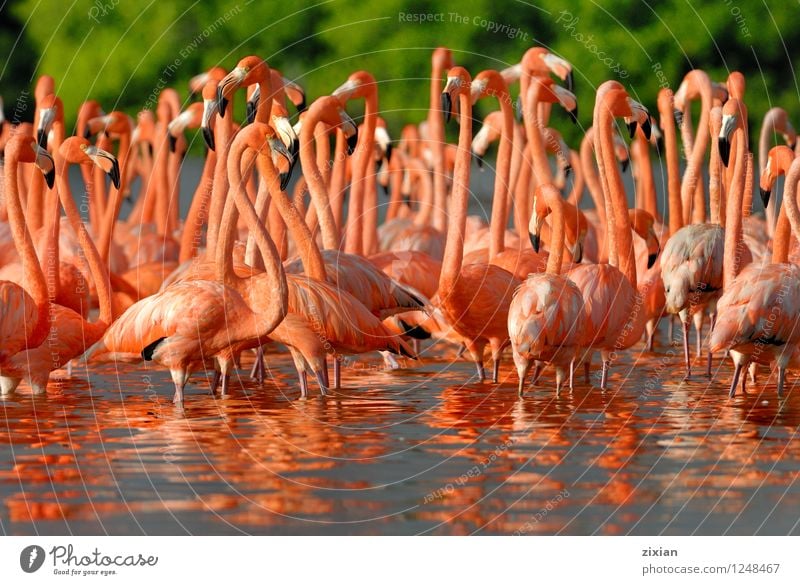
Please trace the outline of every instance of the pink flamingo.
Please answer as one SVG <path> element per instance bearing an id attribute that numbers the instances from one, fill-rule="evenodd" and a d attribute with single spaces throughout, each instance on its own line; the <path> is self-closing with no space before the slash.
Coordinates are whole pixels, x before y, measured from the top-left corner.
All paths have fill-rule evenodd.
<path id="1" fill-rule="evenodd" d="M 573 364 L 579 344 L 582 340 L 585 317 L 584 302 L 581 292 L 572 280 L 560 274 L 564 241 L 564 219 L 563 202 L 557 189 L 553 185 L 545 184 L 537 187 L 536 200 L 543 199 L 551 212 L 552 222 L 552 250 L 548 258 L 546 272 L 529 275 L 516 290 L 508 314 L 508 329 L 514 360 L 519 376 L 519 397 L 523 395 L 526 379 L 532 360 L 554 364 L 556 369 L 556 392 L 558 393 L 568 374 L 570 390 L 573 385 Z"/>

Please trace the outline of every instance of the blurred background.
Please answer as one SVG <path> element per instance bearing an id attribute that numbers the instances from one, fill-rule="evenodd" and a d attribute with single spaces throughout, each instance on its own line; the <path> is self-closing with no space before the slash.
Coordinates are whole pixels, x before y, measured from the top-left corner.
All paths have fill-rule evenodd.
<path id="1" fill-rule="evenodd" d="M 692 68 L 704 68 L 717 80 L 724 80 L 730 70 L 742 70 L 747 76 L 751 125 L 760 126 L 760 117 L 772 105 L 781 105 L 797 120 L 799 91 L 795 73 L 800 38 L 798 2 L 783 0 L 668 0 L 651 3 L 637 0 L 604 0 L 593 2 L 472 0 L 468 2 L 405 0 L 347 0 L 274 2 L 218 0 L 160 2 L 123 0 L 18 0 L 0 6 L 0 88 L 7 120 L 25 121 L 33 118 L 32 87 L 38 74 L 54 75 L 71 126 L 80 103 L 89 98 L 98 99 L 105 110 L 122 109 L 131 114 L 152 105 L 161 86 L 175 87 L 188 101 L 187 80 L 217 63 L 229 69 L 244 55 L 256 54 L 305 87 L 310 99 L 332 92 L 353 70 L 369 69 L 380 82 L 380 108 L 395 137 L 404 123 L 423 121 L 427 107 L 431 50 L 440 44 L 452 48 L 456 62 L 467 67 L 473 75 L 485 68 L 499 69 L 518 62 L 525 49 L 542 44 L 574 64 L 582 128 L 590 126 L 595 88 L 606 79 L 617 78 L 643 103 L 655 112 L 655 97 L 660 86 L 678 87 L 683 75 Z M 574 148 L 580 131 L 564 117 L 554 122 Z M 483 99 L 476 118 L 498 106 Z"/>

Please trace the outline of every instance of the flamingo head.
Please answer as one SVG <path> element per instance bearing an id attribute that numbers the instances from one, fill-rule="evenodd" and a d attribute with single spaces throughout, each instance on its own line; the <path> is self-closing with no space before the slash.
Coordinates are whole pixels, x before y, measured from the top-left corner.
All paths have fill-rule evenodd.
<path id="1" fill-rule="evenodd" d="M 185 110 L 170 122 L 167 127 L 170 152 L 175 152 L 178 138 L 185 129 L 194 129 L 200 127 L 203 113 L 203 104 L 198 102 L 192 104 Z"/>
<path id="2" fill-rule="evenodd" d="M 68 163 L 94 165 L 102 169 L 110 178 L 115 188 L 119 190 L 121 176 L 117 158 L 112 154 L 93 145 L 87 139 L 77 136 L 73 136 L 64 140 L 59 149 L 59 156 L 63 157 Z"/>
<path id="3" fill-rule="evenodd" d="M 769 201 L 773 184 L 777 177 L 785 174 L 795 157 L 793 150 L 787 146 L 780 145 L 772 148 L 769 152 L 766 164 L 761 174 L 759 182 L 759 187 L 760 195 L 765 208 Z"/>
<path id="4" fill-rule="evenodd" d="M 441 95 L 441 100 L 442 110 L 444 114 L 445 123 L 449 122 L 453 112 L 453 107 L 455 103 L 461 95 L 470 96 L 471 88 L 471 79 L 469 73 L 463 67 L 457 66 L 449 69 L 445 87 Z"/>
<path id="5" fill-rule="evenodd" d="M 220 81 L 217 90 L 217 106 L 221 117 L 224 117 L 229 100 L 235 91 L 239 88 L 257 83 L 262 84 L 269 80 L 269 67 L 264 60 L 256 56 L 249 56 L 242 59 L 232 71 Z"/>

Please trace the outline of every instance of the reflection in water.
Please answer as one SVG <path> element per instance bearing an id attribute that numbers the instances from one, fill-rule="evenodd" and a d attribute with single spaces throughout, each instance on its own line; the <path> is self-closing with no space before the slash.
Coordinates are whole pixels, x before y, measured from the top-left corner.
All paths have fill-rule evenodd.
<path id="1" fill-rule="evenodd" d="M 581 385 L 556 397 L 550 371 L 521 401 L 509 363 L 501 372 L 505 382 L 497 386 L 464 381 L 472 374 L 471 364 L 444 359 L 441 353 L 413 369 L 391 372 L 377 370 L 378 360 L 363 359 L 344 372 L 346 388 L 328 399 L 299 400 L 289 357 L 272 358 L 269 381 L 261 388 L 245 379 L 234 381 L 229 397 L 210 396 L 202 376 L 194 379 L 183 410 L 170 404 L 172 388 L 165 372 L 107 368 L 92 368 L 89 385 L 86 372 L 54 382 L 44 398 L 22 393 L 1 402 L 3 431 L 0 435 L 0 531 L 7 534 L 48 533 L 173 534 L 190 533 L 402 533 L 467 534 L 478 532 L 540 534 L 797 533 L 799 449 L 791 447 L 800 422 L 800 399 L 797 392 L 778 402 L 773 381 L 762 391 L 728 401 L 724 386 L 731 375 L 727 364 L 720 366 L 717 379 L 679 383 L 661 355 L 642 357 L 630 352 L 615 369 L 609 392 Z"/>

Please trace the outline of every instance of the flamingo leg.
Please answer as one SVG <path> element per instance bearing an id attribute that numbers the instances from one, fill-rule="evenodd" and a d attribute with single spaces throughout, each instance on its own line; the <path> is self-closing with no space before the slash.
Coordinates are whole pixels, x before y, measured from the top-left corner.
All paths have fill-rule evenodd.
<path id="1" fill-rule="evenodd" d="M 702 332 L 703 318 L 704 316 L 702 310 L 694 314 L 694 322 L 696 333 L 696 357 L 698 358 L 702 357 Z"/>
<path id="2" fill-rule="evenodd" d="M 308 386 L 307 375 L 305 371 L 299 371 L 298 374 L 300 384 L 301 394 L 301 398 L 303 399 L 307 398 L 308 394 Z"/>
<path id="3" fill-rule="evenodd" d="M 184 400 L 183 385 L 176 382 L 175 385 L 175 393 L 173 399 L 173 404 L 183 404 Z"/>
<path id="4" fill-rule="evenodd" d="M 335 356 L 333 360 L 334 383 L 333 388 L 336 389 L 341 389 L 341 363 Z"/>
<path id="5" fill-rule="evenodd" d="M 609 366 L 609 361 L 603 358 L 602 367 L 601 382 L 600 386 L 601 390 L 606 390 L 607 379 Z"/>
<path id="6" fill-rule="evenodd" d="M 667 333 L 669 344 L 670 345 L 672 344 L 674 337 L 674 324 L 675 316 L 670 314 L 668 321 L 668 329 Z"/>
<path id="7" fill-rule="evenodd" d="M 691 362 L 689 346 L 689 321 L 682 321 L 683 335 L 683 340 L 684 352 L 686 371 L 686 378 L 689 378 L 691 375 Z"/>
<path id="8" fill-rule="evenodd" d="M 756 362 L 752 362 L 748 368 L 749 372 L 750 378 L 751 383 L 756 384 L 757 380 L 757 368 L 758 366 Z"/>
<path id="9" fill-rule="evenodd" d="M 782 397 L 785 380 L 785 375 L 786 369 L 779 366 L 778 369 L 778 374 L 777 393 L 778 397 Z"/>
<path id="10" fill-rule="evenodd" d="M 320 393 L 322 397 L 327 396 L 327 387 L 328 383 L 327 379 L 327 371 L 324 375 L 320 372 L 318 370 L 315 374 L 318 384 L 320 388 Z"/>
<path id="11" fill-rule="evenodd" d="M 222 396 L 226 396 L 228 392 L 229 376 L 228 372 L 224 372 L 221 376 L 221 394 Z"/>
<path id="12" fill-rule="evenodd" d="M 215 394 L 220 382 L 220 370 L 215 367 L 214 372 L 210 386 L 211 394 Z"/>
<path id="13" fill-rule="evenodd" d="M 588 361 L 583 364 L 584 368 L 584 375 L 585 383 L 588 385 L 592 384 L 591 383 L 590 370 L 590 364 Z"/>
<path id="14" fill-rule="evenodd" d="M 70 378 L 72 377 L 72 360 L 71 360 L 67 362 L 66 371 L 67 369 L 67 377 Z"/>
<path id="15" fill-rule="evenodd" d="M 499 375 L 500 359 L 498 358 L 493 358 L 493 367 L 492 382 L 496 385 L 499 381 Z"/>
<path id="16" fill-rule="evenodd" d="M 513 357 L 517 369 L 519 378 L 518 391 L 518 396 L 521 398 L 524 394 L 525 383 L 530 367 L 530 360 L 522 356 L 515 351 Z"/>
<path id="17" fill-rule="evenodd" d="M 709 378 L 712 376 L 712 366 L 713 356 L 711 351 L 709 351 L 708 354 L 707 372 L 706 373 Z M 716 321 L 716 313 L 710 313 L 710 333 L 712 333 L 714 329 Z"/>
<path id="18" fill-rule="evenodd" d="M 569 368 L 569 388 L 571 392 L 574 388 L 574 359 L 570 361 Z"/>
<path id="19" fill-rule="evenodd" d="M 738 383 L 742 367 L 742 364 L 736 364 L 734 370 L 733 379 L 730 387 L 729 396 L 731 398 L 735 397 L 736 393 L 736 390 Z"/>

